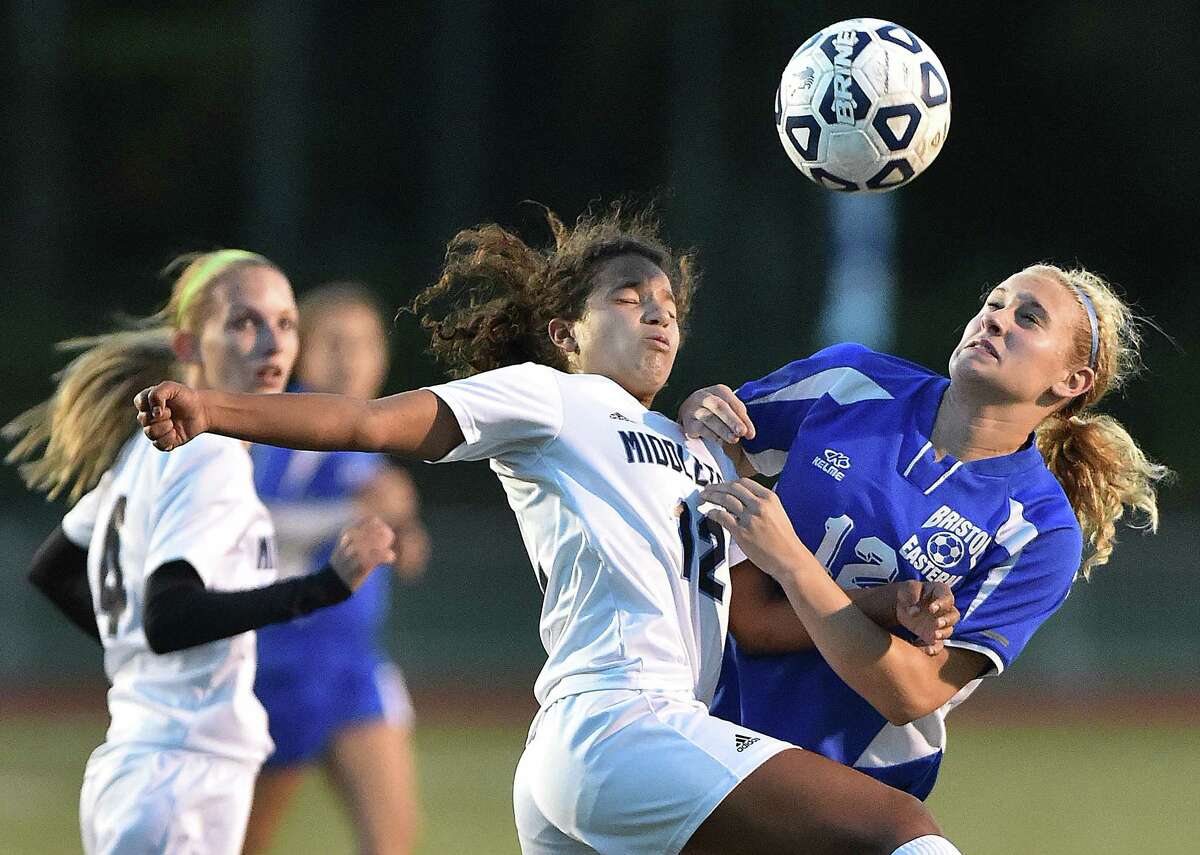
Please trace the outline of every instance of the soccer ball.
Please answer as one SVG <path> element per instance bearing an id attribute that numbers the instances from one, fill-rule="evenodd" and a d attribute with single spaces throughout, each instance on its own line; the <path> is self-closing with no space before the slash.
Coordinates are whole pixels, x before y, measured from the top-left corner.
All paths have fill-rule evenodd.
<path id="1" fill-rule="evenodd" d="M 872 18 L 856 18 L 828 26 L 811 37 L 795 52 L 784 71 L 775 99 L 775 124 L 785 151 L 804 175 L 824 188 L 846 192 L 887 192 L 907 183 L 929 166 L 944 145 L 950 122 L 950 90 L 947 75 L 933 50 L 910 31 L 894 23 Z"/>
<path id="2" fill-rule="evenodd" d="M 938 531 L 929 538 L 926 547 L 926 552 L 935 565 L 944 570 L 953 566 L 961 560 L 966 550 L 962 540 L 955 534 L 945 531 Z"/>

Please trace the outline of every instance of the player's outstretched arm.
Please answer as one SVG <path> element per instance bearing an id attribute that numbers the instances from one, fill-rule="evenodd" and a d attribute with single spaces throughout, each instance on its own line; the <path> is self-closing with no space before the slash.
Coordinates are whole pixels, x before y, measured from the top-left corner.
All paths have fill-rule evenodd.
<path id="1" fill-rule="evenodd" d="M 209 590 L 194 567 L 187 561 L 175 560 L 156 568 L 148 577 L 143 612 L 143 626 L 147 644 L 155 654 L 171 653 L 305 615 L 315 610 L 340 603 L 357 590 L 377 567 L 394 562 L 394 532 L 378 518 L 371 517 L 352 524 L 343 531 L 328 565 L 316 573 L 291 578 L 258 588 L 239 590 Z"/>
<path id="2" fill-rule="evenodd" d="M 745 477 L 737 481 L 710 485 L 701 492 L 701 498 L 717 506 L 706 515 L 731 533 L 748 557 L 781 585 L 791 605 L 826 662 L 851 687 L 894 724 L 903 724 L 920 718 L 943 705 L 967 683 L 983 672 L 989 662 L 982 654 L 955 648 L 930 656 L 879 626 L 860 611 L 797 537 L 775 493 Z"/>
<path id="3" fill-rule="evenodd" d="M 254 442 L 299 449 L 324 450 L 378 451 L 416 459 L 438 459 L 464 441 L 459 425 L 448 405 L 429 390 L 418 390 L 369 401 L 339 395 L 307 393 L 285 394 L 247 394 L 194 389 L 169 380 L 141 391 L 134 399 L 138 420 L 147 438 L 163 451 L 178 447 L 204 431 Z"/>

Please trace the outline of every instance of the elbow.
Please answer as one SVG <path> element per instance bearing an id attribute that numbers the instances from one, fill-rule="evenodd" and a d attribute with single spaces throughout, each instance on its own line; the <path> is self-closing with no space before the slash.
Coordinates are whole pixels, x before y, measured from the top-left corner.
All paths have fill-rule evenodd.
<path id="1" fill-rule="evenodd" d="M 905 726 L 923 718 L 938 709 L 940 704 L 930 699 L 907 694 L 896 694 L 873 706 L 894 726 Z"/>
<path id="2" fill-rule="evenodd" d="M 175 652 L 181 648 L 173 640 L 164 618 L 152 610 L 147 610 L 143 615 L 143 631 L 147 646 L 155 655 L 160 655 Z"/>
<path id="3" fill-rule="evenodd" d="M 158 655 L 173 652 L 171 647 L 162 636 L 161 630 L 160 632 L 156 626 L 152 629 L 151 625 L 144 626 L 144 633 L 147 645 L 152 652 Z"/>
<path id="4" fill-rule="evenodd" d="M 897 727 L 902 727 L 912 723 L 924 716 L 904 709 L 891 709 L 885 713 L 885 717 L 890 724 Z"/>
<path id="5" fill-rule="evenodd" d="M 351 446 L 353 450 L 365 452 L 381 452 L 386 449 L 387 439 L 387 432 L 385 420 L 377 412 L 376 401 L 372 400 L 363 402 L 361 411 L 356 421 L 351 438 Z"/>
<path id="6" fill-rule="evenodd" d="M 740 651 L 748 655 L 758 656 L 805 652 L 814 648 L 808 636 L 797 632 L 788 632 L 764 622 L 756 622 L 746 625 L 744 622 L 735 627 L 731 627 L 731 631 Z"/>
<path id="7" fill-rule="evenodd" d="M 769 639 L 757 634 L 747 634 L 743 633 L 734 636 L 740 651 L 746 655 L 757 656 L 771 655 L 781 652 L 778 646 L 771 643 Z"/>

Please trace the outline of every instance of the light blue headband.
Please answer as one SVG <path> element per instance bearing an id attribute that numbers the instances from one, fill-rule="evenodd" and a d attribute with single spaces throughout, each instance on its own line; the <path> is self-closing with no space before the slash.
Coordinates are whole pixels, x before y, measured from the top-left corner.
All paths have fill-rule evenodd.
<path id="1" fill-rule="evenodd" d="M 1082 304 L 1088 316 L 1091 336 L 1091 343 L 1088 367 L 1095 369 L 1099 345 L 1099 338 L 1098 317 L 1092 301 L 1082 288 L 1072 285 L 1073 289 L 1079 297 Z"/>

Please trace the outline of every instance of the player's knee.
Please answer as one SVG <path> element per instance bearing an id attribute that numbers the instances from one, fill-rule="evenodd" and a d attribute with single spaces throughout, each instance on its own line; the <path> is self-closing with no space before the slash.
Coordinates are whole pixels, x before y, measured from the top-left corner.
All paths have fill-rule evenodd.
<path id="1" fill-rule="evenodd" d="M 888 855 L 903 844 L 926 835 L 940 835 L 940 829 L 925 804 L 909 794 L 894 790 L 886 815 L 891 819 L 883 836 L 878 842 L 878 851 L 883 855 Z"/>

